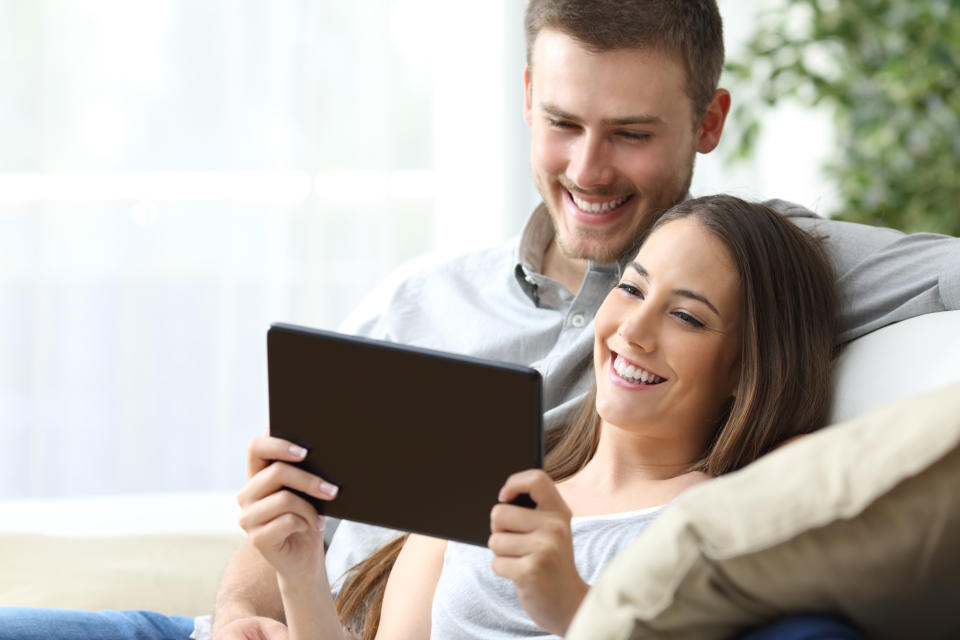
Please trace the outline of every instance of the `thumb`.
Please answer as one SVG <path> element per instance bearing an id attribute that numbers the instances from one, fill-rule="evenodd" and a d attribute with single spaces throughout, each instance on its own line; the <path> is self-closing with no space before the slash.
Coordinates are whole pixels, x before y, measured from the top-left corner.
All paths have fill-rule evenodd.
<path id="1" fill-rule="evenodd" d="M 509 502 L 523 494 L 528 494 L 536 504 L 536 508 L 551 511 L 567 511 L 567 505 L 560 495 L 554 483 L 542 469 L 530 469 L 510 475 L 499 494 L 499 501 L 504 502 Z"/>

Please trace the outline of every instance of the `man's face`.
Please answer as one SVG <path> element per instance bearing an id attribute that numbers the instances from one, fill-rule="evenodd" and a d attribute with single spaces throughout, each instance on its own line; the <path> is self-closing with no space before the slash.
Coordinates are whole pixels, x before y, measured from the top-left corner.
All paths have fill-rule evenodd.
<path id="1" fill-rule="evenodd" d="M 532 129 L 531 162 L 536 185 L 552 217 L 558 244 L 564 258 L 610 262 L 622 255 L 664 210 L 683 199 L 689 187 L 696 150 L 704 150 L 702 127 L 694 131 L 691 101 L 685 92 L 686 76 L 680 57 L 642 49 L 624 49 L 595 53 L 586 50 L 579 42 L 558 31 L 545 29 L 536 38 L 529 68 L 525 74 L 525 119 Z"/>

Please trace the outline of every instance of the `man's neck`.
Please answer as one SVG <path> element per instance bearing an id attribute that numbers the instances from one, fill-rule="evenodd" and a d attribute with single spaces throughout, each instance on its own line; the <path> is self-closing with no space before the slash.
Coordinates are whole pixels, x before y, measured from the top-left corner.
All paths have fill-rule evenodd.
<path id="1" fill-rule="evenodd" d="M 543 258 L 542 269 L 543 275 L 561 284 L 573 294 L 578 294 L 588 268 L 588 261 L 584 259 L 575 259 L 564 256 L 555 239 L 550 241 Z"/>

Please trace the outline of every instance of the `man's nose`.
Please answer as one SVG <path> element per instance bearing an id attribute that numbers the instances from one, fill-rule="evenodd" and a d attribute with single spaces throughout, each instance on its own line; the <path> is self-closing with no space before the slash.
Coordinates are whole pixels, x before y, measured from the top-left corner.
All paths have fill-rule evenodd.
<path id="1" fill-rule="evenodd" d="M 615 181 L 615 171 L 611 165 L 606 142 L 601 136 L 586 133 L 574 143 L 566 172 L 568 177 L 578 186 L 586 190 L 596 187 L 610 185 Z"/>

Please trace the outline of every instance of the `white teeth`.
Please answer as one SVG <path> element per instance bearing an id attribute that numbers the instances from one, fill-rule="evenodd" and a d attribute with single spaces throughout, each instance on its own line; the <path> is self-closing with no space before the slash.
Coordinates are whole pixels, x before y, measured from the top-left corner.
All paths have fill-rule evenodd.
<path id="1" fill-rule="evenodd" d="M 629 364 L 618 355 L 614 361 L 613 367 L 619 376 L 632 383 L 637 384 L 657 384 L 666 380 L 652 373 Z"/>
<path id="2" fill-rule="evenodd" d="M 591 203 L 581 199 L 571 192 L 571 196 L 576 206 L 584 211 L 592 213 L 604 213 L 622 205 L 631 196 L 625 196 L 621 198 L 611 201 L 596 203 Z"/>

